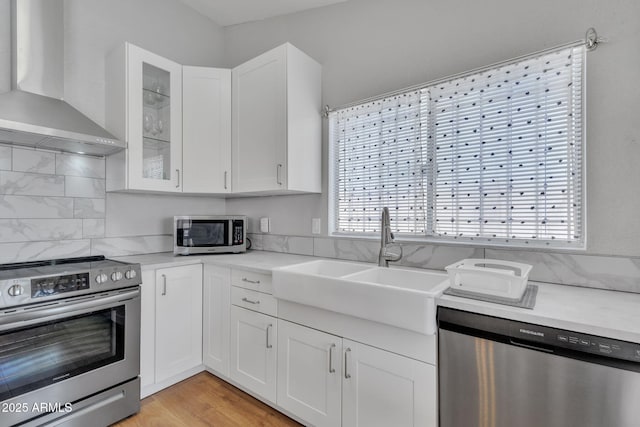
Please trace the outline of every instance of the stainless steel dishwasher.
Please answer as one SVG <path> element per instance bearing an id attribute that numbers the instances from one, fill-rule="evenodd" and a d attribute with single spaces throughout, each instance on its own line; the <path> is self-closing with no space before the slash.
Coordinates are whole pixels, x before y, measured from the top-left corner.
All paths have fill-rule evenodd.
<path id="1" fill-rule="evenodd" d="M 441 307 L 438 309 L 439 341 L 439 427 L 640 427 L 640 344 L 482 315 Z"/>

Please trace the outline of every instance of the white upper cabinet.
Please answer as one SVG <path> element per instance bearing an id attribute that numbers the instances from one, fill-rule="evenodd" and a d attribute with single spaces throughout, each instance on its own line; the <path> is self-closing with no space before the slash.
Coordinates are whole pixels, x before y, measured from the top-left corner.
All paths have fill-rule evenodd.
<path id="1" fill-rule="evenodd" d="M 224 194 L 231 192 L 231 70 L 202 67 L 186 67 L 130 44 L 126 43 L 108 56 L 107 63 L 107 127 L 117 136 L 127 142 L 127 149 L 107 158 L 107 191 L 134 191 Z"/>
<path id="2" fill-rule="evenodd" d="M 288 43 L 269 51 L 233 69 L 232 78 L 232 160 L 233 189 L 234 193 L 283 194 L 298 192 L 321 192 L 321 66 L 300 50 Z"/>
<path id="3" fill-rule="evenodd" d="M 203 67 L 192 67 L 184 66 L 183 72 L 183 191 L 187 193 L 231 193 L 231 70 Z"/>
<path id="4" fill-rule="evenodd" d="M 107 128 L 119 138 L 127 142 L 127 149 L 107 158 L 107 189 L 111 191 L 116 190 L 138 190 L 172 192 L 182 192 L 181 174 L 182 168 L 182 66 L 174 62 L 130 44 L 126 43 L 110 54 L 107 60 L 106 115 Z"/>

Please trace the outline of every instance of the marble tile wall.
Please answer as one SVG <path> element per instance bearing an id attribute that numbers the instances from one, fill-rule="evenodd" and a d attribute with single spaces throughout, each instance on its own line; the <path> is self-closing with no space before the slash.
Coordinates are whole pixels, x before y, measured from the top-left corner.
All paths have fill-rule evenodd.
<path id="1" fill-rule="evenodd" d="M 465 258 L 478 258 L 497 259 L 526 263 L 534 266 L 529 277 L 531 281 L 640 293 L 640 258 L 588 255 L 537 251 L 494 249 L 462 246 L 403 243 L 403 258 L 397 263 L 403 266 L 442 270 L 448 265 Z M 253 233 L 248 235 L 252 242 L 252 249 L 298 254 L 367 262 L 377 262 L 379 242 L 375 240 L 340 238 L 290 236 Z"/>
<path id="2" fill-rule="evenodd" d="M 343 238 L 312 237 L 249 233 L 252 244 L 252 249 L 323 257 L 366 262 L 377 262 L 379 247 L 379 242 L 375 240 L 370 240 Z M 458 246 L 430 245 L 407 243 L 402 243 L 403 256 L 397 264 L 402 266 L 442 270 L 448 265 L 464 258 L 484 258 L 484 249 Z"/>
<path id="3" fill-rule="evenodd" d="M 0 145 L 0 263 L 101 254 L 109 256 L 168 251 L 172 250 L 170 236 L 145 236 L 105 237 L 106 221 L 105 184 L 105 159 L 61 153 L 35 149 Z"/>

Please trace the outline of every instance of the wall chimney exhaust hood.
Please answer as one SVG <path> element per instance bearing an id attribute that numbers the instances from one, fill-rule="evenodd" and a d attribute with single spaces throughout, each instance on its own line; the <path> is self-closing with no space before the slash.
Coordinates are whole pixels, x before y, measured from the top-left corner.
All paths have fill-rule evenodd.
<path id="1" fill-rule="evenodd" d="M 124 149 L 126 145 L 93 121 L 63 100 L 64 92 L 64 29 L 63 0 L 11 0 L 12 52 L 11 62 L 12 86 L 11 91 L 0 94 L 0 141 L 18 145 L 100 156 L 108 155 Z"/>

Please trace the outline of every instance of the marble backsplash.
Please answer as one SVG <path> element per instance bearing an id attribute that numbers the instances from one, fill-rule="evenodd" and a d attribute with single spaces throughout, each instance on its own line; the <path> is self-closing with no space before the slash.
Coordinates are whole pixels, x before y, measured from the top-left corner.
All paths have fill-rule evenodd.
<path id="1" fill-rule="evenodd" d="M 521 262 L 534 265 L 529 277 L 531 281 L 640 293 L 640 258 L 604 256 L 560 253 L 536 251 L 478 248 L 453 245 L 441 245 L 402 243 L 403 257 L 397 264 L 404 266 L 440 270 L 448 265 L 465 258 L 485 258 Z M 249 235 L 253 249 L 324 257 L 367 262 L 377 262 L 379 242 L 375 240 L 340 238 L 291 236 L 253 233 Z"/>
<path id="2" fill-rule="evenodd" d="M 105 237 L 106 208 L 105 195 L 105 160 L 101 158 L 60 153 L 36 149 L 0 145 L 0 263 L 94 255 L 99 254 L 109 256 L 171 251 L 171 236 L 166 235 L 117 237 Z"/>

